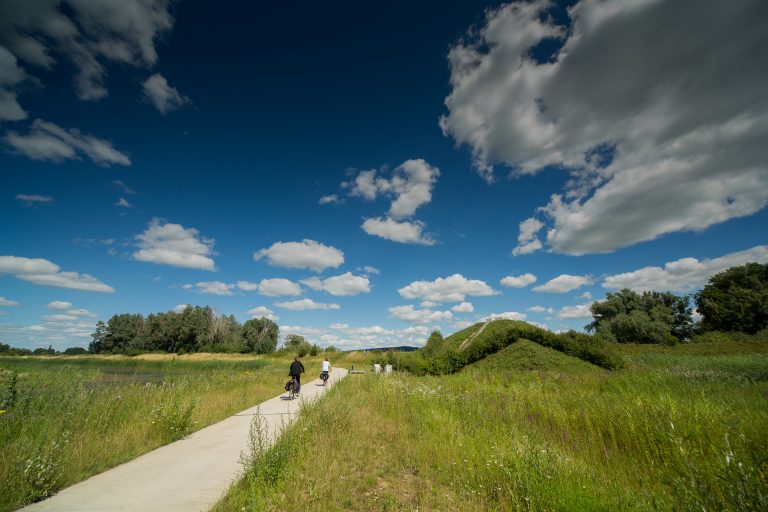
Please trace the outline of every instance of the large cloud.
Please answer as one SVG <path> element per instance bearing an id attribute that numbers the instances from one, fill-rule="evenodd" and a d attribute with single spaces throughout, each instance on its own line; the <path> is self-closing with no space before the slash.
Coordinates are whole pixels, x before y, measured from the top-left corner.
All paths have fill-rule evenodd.
<path id="1" fill-rule="evenodd" d="M 713 224 L 755 213 L 768 203 L 768 82 L 768 66 L 755 64 L 768 61 L 768 2 L 748 0 L 702 3 L 693 0 L 634 2 L 619 0 L 583 0 L 569 11 L 572 23 L 568 29 L 556 26 L 546 14 L 550 2 L 539 0 L 529 3 L 514 3 L 488 12 L 484 26 L 449 51 L 452 91 L 445 101 L 449 111 L 439 122 L 445 133 L 471 148 L 478 171 L 491 182 L 494 162 L 506 164 L 517 173 L 534 173 L 551 165 L 566 168 L 573 174 L 564 194 L 555 194 L 541 212 L 550 223 L 545 242 L 556 252 L 575 254 L 607 252 L 674 232 L 705 229 Z M 534 219 L 521 227 L 516 254 L 531 252 L 542 245 L 532 229 L 542 220 Z M 550 59 L 537 63 L 530 49 L 551 38 L 561 38 L 564 47 Z"/>
<path id="2" fill-rule="evenodd" d="M 300 281 L 304 284 L 317 291 L 323 290 L 332 295 L 337 296 L 351 296 L 360 294 L 370 292 L 370 280 L 365 276 L 356 276 L 349 272 L 324 279 L 314 277 Z"/>
<path id="3" fill-rule="evenodd" d="M 630 272 L 609 276 L 604 279 L 602 286 L 608 289 L 619 289 L 628 288 L 637 291 L 651 290 L 658 291 L 689 292 L 701 288 L 706 284 L 710 277 L 733 266 L 741 265 L 751 262 L 768 263 L 768 246 L 762 245 L 746 250 L 732 253 L 713 259 L 698 259 L 690 257 L 666 263 L 663 268 L 656 266 L 649 266 Z"/>
<path id="4" fill-rule="evenodd" d="M 16 94 L 13 90 L 13 87 L 27 79 L 26 72 L 18 65 L 16 57 L 7 49 L 0 44 L 0 121 L 17 121 L 27 118 L 27 113 L 22 108 L 17 101 Z"/>
<path id="5" fill-rule="evenodd" d="M 259 294 L 272 297 L 283 296 L 294 296 L 302 294 L 302 288 L 296 283 L 290 280 L 282 278 L 272 278 L 270 279 L 262 279 L 258 286 Z"/>
<path id="6" fill-rule="evenodd" d="M 71 0 L 64 2 L 53 0 L 7 0 L 0 3 L 0 43 L 9 49 L 17 58 L 38 68 L 51 69 L 60 57 L 64 57 L 78 69 L 74 81 L 77 94 L 83 100 L 96 100 L 106 96 L 104 60 L 143 67 L 153 66 L 157 60 L 155 41 L 172 27 L 173 19 L 169 11 L 172 0 L 128 0 L 114 1 L 92 0 Z"/>
<path id="7" fill-rule="evenodd" d="M 57 162 L 74 159 L 78 160 L 85 155 L 98 165 L 106 167 L 116 164 L 130 166 L 132 161 L 126 154 L 114 148 L 111 142 L 83 133 L 76 129 L 64 129 L 55 124 L 37 118 L 33 123 L 30 131 L 26 136 L 10 130 L 3 138 L 6 145 L 13 151 L 24 155 L 34 160 Z"/>
<path id="8" fill-rule="evenodd" d="M 0 256 L 0 274 L 6 273 L 13 275 L 17 278 L 37 284 L 69 289 L 99 292 L 114 292 L 114 288 L 87 274 L 81 274 L 74 272 L 62 272 L 59 266 L 44 258 L 30 258 L 11 256 Z"/>
<path id="9" fill-rule="evenodd" d="M 186 268 L 190 268 L 215 271 L 215 264 L 212 258 L 214 240 L 203 237 L 199 239 L 199 232 L 193 228 L 185 228 L 179 224 L 167 223 L 155 217 L 144 232 L 136 236 L 139 248 L 133 255 L 135 260 Z"/>
<path id="10" fill-rule="evenodd" d="M 444 278 L 438 278 L 433 281 L 416 281 L 398 290 L 399 294 L 404 298 L 409 299 L 418 299 L 436 302 L 463 302 L 466 295 L 473 296 L 487 296 L 496 295 L 500 293 L 483 281 L 468 279 L 460 274 L 455 274 Z"/>
<path id="11" fill-rule="evenodd" d="M 344 253 L 338 249 L 312 240 L 305 239 L 301 242 L 276 242 L 271 246 L 254 253 L 253 258 L 257 261 L 265 257 L 270 265 L 289 268 L 309 269 L 319 272 L 328 268 L 338 268 L 344 261 Z"/>

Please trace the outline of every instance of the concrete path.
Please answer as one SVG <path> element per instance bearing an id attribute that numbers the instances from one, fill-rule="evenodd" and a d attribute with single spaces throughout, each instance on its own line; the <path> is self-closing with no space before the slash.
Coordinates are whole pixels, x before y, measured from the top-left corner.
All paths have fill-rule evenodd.
<path id="1" fill-rule="evenodd" d="M 137 512 L 184 512 L 207 511 L 218 501 L 242 472 L 240 461 L 241 452 L 248 452 L 247 445 L 250 423 L 259 410 L 267 426 L 271 443 L 282 425 L 293 421 L 302 403 L 317 399 L 330 386 L 347 375 L 347 370 L 333 367 L 327 387 L 323 387 L 319 379 L 302 384 L 300 399 L 288 400 L 285 393 L 203 429 L 182 440 L 166 445 L 126 463 L 63 490 L 49 499 L 26 507 L 21 511 L 70 512 L 107 512 L 114 511 Z"/>

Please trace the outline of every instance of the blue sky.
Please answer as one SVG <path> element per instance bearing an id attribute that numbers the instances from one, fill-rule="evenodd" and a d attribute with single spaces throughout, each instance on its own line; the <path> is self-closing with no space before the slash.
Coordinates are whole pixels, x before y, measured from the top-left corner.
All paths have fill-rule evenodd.
<path id="1" fill-rule="evenodd" d="M 0 342 L 27 348 L 87 346 L 95 322 L 123 312 L 153 313 L 188 304 L 209 305 L 242 321 L 262 314 L 276 319 L 283 335 L 295 332 L 319 344 L 346 348 L 421 344 L 435 326 L 447 334 L 490 315 L 524 319 L 554 330 L 580 329 L 590 321 L 589 304 L 622 287 L 690 293 L 700 288 L 713 273 L 750 261 L 768 262 L 768 148 L 768 32 L 768 5 L 758 0 L 713 3 L 704 8 L 697 2 L 463 2 L 446 9 L 443 2 L 390 2 L 375 9 L 337 1 L 328 5 L 257 5 L 249 2 L 48 0 L 15 1 L 0 4 Z"/>

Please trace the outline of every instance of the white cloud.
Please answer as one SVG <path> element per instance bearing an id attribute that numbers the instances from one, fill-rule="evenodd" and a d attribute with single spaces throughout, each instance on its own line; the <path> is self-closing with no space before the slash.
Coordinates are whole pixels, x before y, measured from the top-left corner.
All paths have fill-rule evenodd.
<path id="1" fill-rule="evenodd" d="M 468 302 L 463 302 L 459 304 L 452 307 L 451 310 L 452 311 L 456 313 L 470 313 L 474 311 L 474 308 L 472 304 Z"/>
<path id="2" fill-rule="evenodd" d="M 119 2 L 108 2 L 93 0 L 71 0 L 64 6 L 59 2 L 0 2 L 0 33 L 4 43 L 19 59 L 46 70 L 51 69 L 57 61 L 57 57 L 64 56 L 74 65 L 77 71 L 74 81 L 78 97 L 84 100 L 96 100 L 104 97 L 108 94 L 104 84 L 106 73 L 103 61 L 109 61 L 136 66 L 149 67 L 157 62 L 157 54 L 154 45 L 156 39 L 173 26 L 173 19 L 169 11 L 172 2 L 165 0 L 123 0 Z"/>
<path id="3" fill-rule="evenodd" d="M 11 300 L 6 298 L 2 296 L 0 296 L 0 306 L 8 307 L 17 306 L 20 304 L 16 301 Z"/>
<path id="4" fill-rule="evenodd" d="M 158 73 L 154 73 L 143 84 L 143 93 L 145 98 L 162 114 L 178 109 L 190 102 L 189 98 L 179 93 L 177 89 L 169 85 L 165 77 Z"/>
<path id="5" fill-rule="evenodd" d="M 379 275 L 380 274 L 380 270 L 378 268 L 368 265 L 367 265 L 357 269 L 363 271 L 367 274 Z"/>
<path id="6" fill-rule="evenodd" d="M 300 282 L 315 290 L 322 290 L 334 296 L 351 296 L 360 294 L 370 292 L 370 280 L 365 276 L 355 276 L 350 271 L 343 274 L 323 279 L 313 277 Z"/>
<path id="7" fill-rule="evenodd" d="M 375 181 L 376 170 L 366 170 L 359 173 L 351 183 L 343 183 L 342 186 L 350 187 L 350 195 L 355 196 L 362 197 L 369 200 L 375 199 L 379 191 Z"/>
<path id="8" fill-rule="evenodd" d="M 503 319 L 512 320 L 525 320 L 527 316 L 525 313 L 521 313 L 512 311 L 508 311 L 510 312 L 495 313 L 481 318 L 480 321 L 486 322 L 486 321 Z"/>
<path id="9" fill-rule="evenodd" d="M 333 194 L 331 195 L 322 196 L 317 203 L 321 205 L 330 204 L 340 204 L 344 202 L 344 200 L 339 198 L 337 194 Z"/>
<path id="10" fill-rule="evenodd" d="M 246 311 L 252 318 L 266 318 L 275 322 L 280 318 L 275 315 L 273 311 L 268 308 L 264 306 L 259 306 Z"/>
<path id="11" fill-rule="evenodd" d="M 532 290 L 541 292 L 564 293 L 578 288 L 582 286 L 592 284 L 594 280 L 589 276 L 579 276 L 563 274 L 543 284 L 535 287 Z"/>
<path id="12" fill-rule="evenodd" d="M 327 246 L 313 240 L 305 239 L 301 242 L 277 242 L 268 248 L 262 249 L 254 254 L 253 259 L 257 261 L 265 257 L 270 265 L 280 267 L 309 269 L 319 272 L 328 268 L 337 268 L 345 261 L 343 252 L 331 246 Z"/>
<path id="13" fill-rule="evenodd" d="M 503 278 L 500 282 L 503 286 L 513 288 L 522 288 L 527 286 L 535 282 L 538 278 L 533 274 L 528 273 L 518 276 L 510 275 Z"/>
<path id="14" fill-rule="evenodd" d="M 515 2 L 487 12 L 484 26 L 472 32 L 449 51 L 452 91 L 445 101 L 449 111 L 439 122 L 445 134 L 471 148 L 477 170 L 487 181 L 493 181 L 493 163 L 504 163 L 516 173 L 534 173 L 551 166 L 567 169 L 572 176 L 563 193 L 553 194 L 548 204 L 539 210 L 548 222 L 546 241 L 552 251 L 576 255 L 610 251 L 675 232 L 704 229 L 716 223 L 753 214 L 768 205 L 768 166 L 764 141 L 768 139 L 767 68 L 753 63 L 768 61 L 768 31 L 763 30 L 768 8 L 763 2 L 715 2 L 703 10 L 695 0 L 680 2 L 628 2 L 620 0 L 583 0 L 568 11 L 573 23 L 568 29 L 556 26 L 546 12 L 551 3 L 545 0 L 526 3 Z M 546 39 L 561 39 L 564 47 L 546 62 L 535 62 L 530 49 Z M 535 236 L 535 222 L 521 227 L 516 254 L 530 253 L 543 245 Z M 700 27 L 717 27 L 716 33 Z"/>
<path id="15" fill-rule="evenodd" d="M 33 206 L 40 205 L 49 204 L 53 202 L 53 197 L 49 196 L 44 196 L 37 194 L 18 194 L 14 197 L 25 204 L 25 206 Z"/>
<path id="16" fill-rule="evenodd" d="M 579 298 L 588 300 L 592 298 L 592 294 L 588 291 L 587 291 L 577 297 Z"/>
<path id="17" fill-rule="evenodd" d="M 468 279 L 460 274 L 454 274 L 445 278 L 438 278 L 433 281 L 416 281 L 398 290 L 399 294 L 404 298 L 409 299 L 420 299 L 438 302 L 459 302 L 464 301 L 465 296 L 486 296 L 497 295 L 501 293 L 495 290 L 482 280 L 474 280 Z"/>
<path id="18" fill-rule="evenodd" d="M 232 289 L 236 286 L 219 281 L 208 281 L 206 282 L 198 282 L 193 285 L 187 284 L 182 287 L 186 289 L 194 289 L 195 292 L 203 294 L 212 294 L 216 295 L 229 296 L 233 295 Z"/>
<path id="19" fill-rule="evenodd" d="M 199 232 L 193 228 L 185 228 L 181 225 L 170 223 L 154 218 L 149 224 L 147 229 L 136 237 L 140 249 L 132 254 L 135 260 L 186 268 L 215 271 L 215 264 L 212 258 L 214 240 L 203 237 L 198 239 Z"/>
<path id="20" fill-rule="evenodd" d="M 77 129 L 66 130 L 53 123 L 37 119 L 33 123 L 29 134 L 23 136 L 15 131 L 8 131 L 3 140 L 13 151 L 24 155 L 34 160 L 57 162 L 73 159 L 80 160 L 82 155 L 86 156 L 98 165 L 105 167 L 115 164 L 130 166 L 131 162 L 129 157 L 124 153 L 115 149 L 109 141 L 97 138 L 92 135 L 83 134 Z"/>
<path id="21" fill-rule="evenodd" d="M 664 267 L 652 266 L 645 267 L 634 271 L 606 277 L 602 284 L 605 289 L 619 289 L 628 288 L 638 291 L 649 290 L 658 291 L 689 292 L 701 288 L 706 284 L 710 277 L 733 266 L 741 265 L 751 262 L 768 263 L 768 246 L 763 245 L 742 251 L 732 253 L 713 259 L 699 259 L 688 257 L 665 263 Z"/>
<path id="22" fill-rule="evenodd" d="M 128 208 L 132 208 L 133 206 L 129 201 L 122 197 L 120 197 L 118 201 L 114 205 L 117 206 Z"/>
<path id="23" fill-rule="evenodd" d="M 135 194 L 135 191 L 133 190 L 121 180 L 113 180 L 112 183 L 122 190 L 124 194 L 128 194 L 131 195 Z"/>
<path id="24" fill-rule="evenodd" d="M 176 306 L 172 309 L 172 310 L 177 313 L 181 313 L 189 306 L 191 306 L 188 304 L 180 304 Z"/>
<path id="25" fill-rule="evenodd" d="M 11 256 L 0 256 L 0 274 L 5 273 L 13 275 L 18 278 L 36 284 L 70 289 L 99 292 L 114 292 L 114 288 L 103 283 L 94 277 L 87 274 L 79 274 L 75 272 L 62 272 L 59 266 L 43 258 L 30 258 Z"/>
<path id="26" fill-rule="evenodd" d="M 335 303 L 320 303 L 308 298 L 300 300 L 276 303 L 274 305 L 281 308 L 293 311 L 318 310 L 336 310 L 340 309 L 340 305 Z"/>
<path id="27" fill-rule="evenodd" d="M 390 307 L 389 311 L 391 315 L 406 322 L 422 324 L 433 323 L 450 320 L 454 317 L 450 311 L 434 311 L 427 309 L 414 309 L 413 305 L 404 305 L 402 306 Z"/>
<path id="28" fill-rule="evenodd" d="M 475 322 L 467 320 L 461 320 L 454 322 L 452 325 L 454 329 L 460 330 L 468 327 L 474 324 Z"/>
<path id="29" fill-rule="evenodd" d="M 536 305 L 531 307 L 527 308 L 527 311 L 535 313 L 547 313 L 551 314 L 554 312 L 553 308 Z"/>
<path id="30" fill-rule="evenodd" d="M 421 308 L 433 308 L 439 306 L 440 303 L 428 300 L 425 300 L 420 303 Z"/>
<path id="31" fill-rule="evenodd" d="M 78 308 L 74 309 L 66 310 L 66 314 L 69 315 L 79 317 L 97 317 L 98 315 L 84 308 Z"/>
<path id="32" fill-rule="evenodd" d="M 591 308 L 592 302 L 588 303 L 574 306 L 566 306 L 560 309 L 557 314 L 557 317 L 563 319 L 592 318 Z"/>
<path id="33" fill-rule="evenodd" d="M 521 222 L 519 225 L 518 246 L 514 248 L 512 252 L 513 256 L 524 254 L 528 254 L 542 248 L 542 244 L 537 238 L 537 234 L 544 225 L 542 222 L 533 217 Z"/>
<path id="34" fill-rule="evenodd" d="M 42 319 L 49 322 L 72 321 L 77 321 L 78 317 L 74 315 L 60 314 L 55 314 L 53 315 L 42 315 Z"/>
<path id="35" fill-rule="evenodd" d="M 259 284 L 241 280 L 237 281 L 236 285 L 238 289 L 245 291 L 257 291 L 259 287 Z"/>
<path id="36" fill-rule="evenodd" d="M 259 284 L 259 294 L 270 297 L 285 296 L 294 296 L 302 294 L 302 288 L 296 283 L 287 279 L 281 278 L 273 278 L 271 279 L 263 279 Z"/>
<path id="37" fill-rule="evenodd" d="M 18 65 L 16 57 L 4 46 L 0 45 L 0 121 L 18 121 L 26 118 L 27 114 L 18 103 L 14 87 L 23 82 L 28 78 L 25 71 Z"/>
<path id="38" fill-rule="evenodd" d="M 422 234 L 425 224 L 420 221 L 403 221 L 399 222 L 389 217 L 384 218 L 383 217 L 366 219 L 361 227 L 368 234 L 389 240 L 401 243 L 408 243 L 429 246 L 434 245 L 435 241 L 428 235 Z"/>
<path id="39" fill-rule="evenodd" d="M 48 309 L 61 310 L 66 310 L 71 309 L 73 305 L 71 302 L 63 301 L 52 301 L 46 306 Z"/>

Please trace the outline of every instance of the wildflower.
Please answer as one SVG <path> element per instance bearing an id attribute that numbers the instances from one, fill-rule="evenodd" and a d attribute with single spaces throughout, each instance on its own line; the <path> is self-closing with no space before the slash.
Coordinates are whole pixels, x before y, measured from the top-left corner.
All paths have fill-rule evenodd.
<path id="1" fill-rule="evenodd" d="M 3 414 L 7 412 L 6 410 L 0 410 L 0 414 Z"/>

